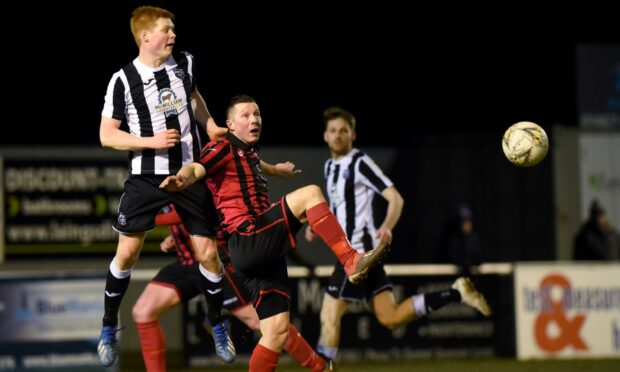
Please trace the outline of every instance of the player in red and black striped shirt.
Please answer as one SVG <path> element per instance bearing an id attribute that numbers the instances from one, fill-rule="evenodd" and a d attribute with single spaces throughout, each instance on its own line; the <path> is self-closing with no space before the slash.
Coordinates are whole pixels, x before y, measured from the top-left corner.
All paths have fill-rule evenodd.
<path id="1" fill-rule="evenodd" d="M 307 220 L 316 234 L 322 238 L 335 254 L 344 267 L 349 279 L 354 282 L 361 280 L 371 266 L 378 262 L 388 246 L 384 242 L 372 251 L 362 254 L 352 248 L 336 218 L 331 212 L 319 187 L 315 185 L 306 186 L 290 193 L 272 205 L 268 196 L 267 181 L 261 169 L 257 143 L 261 133 L 262 121 L 258 105 L 250 96 L 233 96 L 228 107 L 226 122 L 230 132 L 225 140 L 209 143 L 203 150 L 200 160 L 184 167 L 174 176 L 167 177 L 160 186 L 170 191 L 182 190 L 206 175 L 206 182 L 214 197 L 216 208 L 221 215 L 224 227 L 230 235 L 229 244 L 233 266 L 246 277 L 246 285 L 251 292 L 254 305 L 259 316 L 262 336 L 251 357 L 250 370 L 268 371 L 275 369 L 281 351 L 286 341 L 289 322 L 290 299 L 285 254 L 296 247 L 295 235 Z"/>

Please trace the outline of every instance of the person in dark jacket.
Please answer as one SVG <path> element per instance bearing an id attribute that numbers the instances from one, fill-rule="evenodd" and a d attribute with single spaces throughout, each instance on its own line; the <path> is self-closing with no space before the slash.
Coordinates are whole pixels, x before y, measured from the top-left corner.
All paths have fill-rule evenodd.
<path id="1" fill-rule="evenodd" d="M 613 227 L 608 219 L 606 212 L 597 200 L 593 200 L 590 206 L 588 219 L 583 225 L 576 236 L 574 242 L 574 260 L 607 260 L 616 261 L 620 260 L 620 235 Z"/>
<path id="2" fill-rule="evenodd" d="M 441 239 L 439 261 L 444 262 L 451 263 L 459 267 L 459 275 L 466 274 L 473 274 L 475 269 L 482 262 L 482 251 L 478 235 L 474 228 L 473 214 L 469 206 L 465 204 L 461 204 L 447 222 Z"/>

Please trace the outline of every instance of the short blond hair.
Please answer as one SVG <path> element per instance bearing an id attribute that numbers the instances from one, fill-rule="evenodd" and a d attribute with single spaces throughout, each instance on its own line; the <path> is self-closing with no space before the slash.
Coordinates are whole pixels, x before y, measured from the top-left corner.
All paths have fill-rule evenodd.
<path id="1" fill-rule="evenodd" d="M 148 30 L 152 29 L 159 18 L 163 18 L 173 20 L 175 18 L 174 14 L 167 10 L 159 7 L 147 6 L 141 6 L 133 10 L 131 19 L 130 20 L 130 27 L 136 43 L 139 48 L 141 44 L 140 32 L 144 30 Z"/>

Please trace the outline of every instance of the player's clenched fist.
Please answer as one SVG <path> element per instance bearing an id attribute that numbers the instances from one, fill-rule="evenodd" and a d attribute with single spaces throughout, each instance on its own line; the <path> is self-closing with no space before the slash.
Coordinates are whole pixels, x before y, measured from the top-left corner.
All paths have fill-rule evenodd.
<path id="1" fill-rule="evenodd" d="M 156 149 L 170 148 L 175 146 L 180 140 L 180 135 L 177 129 L 168 129 L 167 130 L 159 133 L 153 137 L 154 145 L 153 143 L 153 148 Z"/>

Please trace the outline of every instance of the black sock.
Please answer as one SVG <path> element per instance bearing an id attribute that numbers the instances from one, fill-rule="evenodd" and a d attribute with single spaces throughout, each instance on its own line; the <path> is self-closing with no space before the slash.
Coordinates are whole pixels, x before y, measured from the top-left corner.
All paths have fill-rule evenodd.
<path id="1" fill-rule="evenodd" d="M 447 290 L 435 292 L 424 294 L 425 302 L 427 313 L 434 311 L 450 303 L 455 302 L 460 302 L 461 298 L 460 293 L 456 290 L 451 288 Z"/>
<path id="2" fill-rule="evenodd" d="M 108 270 L 105 289 L 104 304 L 104 309 L 103 326 L 109 326 L 116 327 L 118 323 L 118 314 L 121 302 L 128 287 L 130 279 L 130 277 L 119 279 L 113 276 L 110 270 Z"/>
<path id="3" fill-rule="evenodd" d="M 222 317 L 221 312 L 223 301 L 223 280 L 217 283 L 212 282 L 203 275 L 200 275 L 204 294 L 207 304 L 207 318 L 211 326 L 214 326 L 219 323 L 223 321 Z"/>

